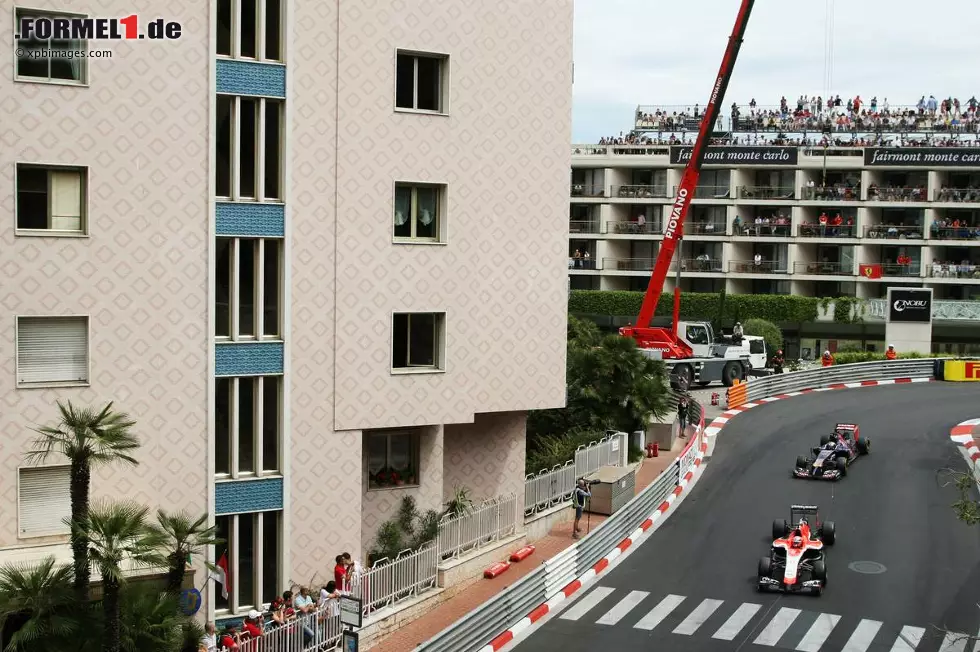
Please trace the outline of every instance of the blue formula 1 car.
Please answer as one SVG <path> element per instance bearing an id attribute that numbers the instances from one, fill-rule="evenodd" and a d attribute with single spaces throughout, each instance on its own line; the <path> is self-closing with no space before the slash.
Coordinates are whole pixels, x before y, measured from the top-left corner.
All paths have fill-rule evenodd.
<path id="1" fill-rule="evenodd" d="M 847 475 L 849 465 L 859 457 L 870 453 L 870 439 L 860 437 L 859 427 L 855 424 L 837 424 L 832 434 L 822 437 L 819 447 L 813 448 L 810 456 L 799 456 L 792 476 L 803 479 L 814 479 L 835 481 Z"/>

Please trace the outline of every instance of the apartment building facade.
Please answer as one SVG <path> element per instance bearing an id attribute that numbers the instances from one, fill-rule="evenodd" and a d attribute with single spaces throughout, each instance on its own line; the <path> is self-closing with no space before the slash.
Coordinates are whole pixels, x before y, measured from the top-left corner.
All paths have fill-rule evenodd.
<path id="1" fill-rule="evenodd" d="M 66 558 L 67 477 L 62 462 L 39 470 L 24 463 L 33 424 L 53 422 L 59 398 L 94 405 L 111 400 L 136 419 L 143 444 L 138 468 L 103 468 L 92 483 L 96 497 L 134 498 L 155 507 L 209 514 L 218 527 L 235 584 L 227 599 L 199 574 L 209 618 L 239 615 L 296 585 L 329 577 L 335 556 L 345 550 L 364 557 L 380 524 L 394 514 L 403 495 L 415 496 L 420 508 L 438 508 L 455 486 L 466 486 L 476 498 L 523 491 L 525 412 L 564 403 L 565 297 L 564 215 L 571 99 L 571 2 L 478 7 L 456 2 L 301 3 L 290 0 L 218 0 L 212 3 L 158 3 L 150 13 L 182 25 L 181 38 L 167 41 L 17 42 L 17 48 L 83 50 L 90 56 L 69 61 L 2 54 L 5 124 L 0 152 L 0 196 L 9 218 L 0 228 L 4 307 L 0 425 L 5 433 L 3 495 L 17 498 L 1 504 L 0 561 L 20 561 L 52 553 Z M 130 15 L 132 6 L 114 2 L 10 6 L 10 23 L 23 17 L 111 18 Z M 534 176 L 533 187 L 510 184 L 518 172 Z"/>
<path id="2" fill-rule="evenodd" d="M 681 290 L 697 292 L 768 293 L 825 296 L 885 297 L 888 286 L 933 286 L 937 299 L 970 299 L 980 294 L 980 149 L 968 147 L 820 147 L 729 145 L 710 148 L 684 229 L 683 247 L 673 263 L 681 266 Z M 645 290 L 675 193 L 692 147 L 668 144 L 658 145 L 572 145 L 569 260 L 571 289 Z M 674 288 L 674 274 L 668 277 L 667 290 Z"/>

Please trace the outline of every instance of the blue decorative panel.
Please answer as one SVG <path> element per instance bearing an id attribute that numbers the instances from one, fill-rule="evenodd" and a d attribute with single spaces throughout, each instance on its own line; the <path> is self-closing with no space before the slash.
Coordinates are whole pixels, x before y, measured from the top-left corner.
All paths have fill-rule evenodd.
<path id="1" fill-rule="evenodd" d="M 244 376 L 282 374 L 284 354 L 282 342 L 243 342 L 239 343 L 217 343 L 215 349 L 215 376 Z"/>
<path id="2" fill-rule="evenodd" d="M 280 204 L 221 202 L 216 204 L 216 233 L 220 236 L 284 237 L 284 205 Z"/>
<path id="3" fill-rule="evenodd" d="M 218 94 L 227 94 L 286 98 L 285 79 L 285 66 L 278 64 L 261 63 L 245 61 L 218 59 L 216 69 L 216 85 Z"/>
<path id="4" fill-rule="evenodd" d="M 219 515 L 226 514 L 278 510 L 283 509 L 283 478 L 276 477 L 266 479 L 219 482 L 215 484 L 215 513 Z"/>

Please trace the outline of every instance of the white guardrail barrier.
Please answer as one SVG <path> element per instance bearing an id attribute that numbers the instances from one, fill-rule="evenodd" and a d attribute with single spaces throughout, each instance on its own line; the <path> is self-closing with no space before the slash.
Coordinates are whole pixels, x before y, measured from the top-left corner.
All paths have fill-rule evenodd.
<path id="1" fill-rule="evenodd" d="M 726 391 L 728 408 L 738 407 L 746 403 L 773 396 L 809 389 L 816 389 L 841 384 L 875 380 L 889 380 L 905 378 L 934 378 L 936 360 L 945 360 L 945 358 L 919 358 L 836 365 L 751 379 Z"/>
<path id="2" fill-rule="evenodd" d="M 446 514 L 440 522 L 437 542 L 440 559 L 457 558 L 461 555 L 512 535 L 516 533 L 518 524 L 517 509 L 518 500 L 515 492 L 487 500 L 463 514 L 455 517 Z"/>
<path id="3" fill-rule="evenodd" d="M 702 417 L 697 437 L 692 438 L 691 446 L 650 485 L 640 492 L 626 505 L 569 548 L 549 559 L 523 578 L 416 648 L 415 652 L 478 652 L 495 638 L 583 574 L 637 528 L 679 483 L 679 479 L 691 468 L 703 437 L 704 421 Z M 867 380 L 887 380 L 934 377 L 936 359 L 925 358 L 850 364 L 781 374 L 763 378 L 753 378 L 728 392 L 744 393 L 743 403 L 781 394 Z M 565 486 L 571 486 L 576 478 L 573 473 Z"/>
<path id="4" fill-rule="evenodd" d="M 628 443 L 627 434 L 621 432 L 612 434 L 588 445 L 578 447 L 573 458 L 564 464 L 540 471 L 538 474 L 528 474 L 525 479 L 525 492 L 524 513 L 526 517 L 571 500 L 576 479 L 594 472 L 605 466 L 618 466 L 626 462 Z"/>
<path id="5" fill-rule="evenodd" d="M 614 514 L 569 548 L 542 563 L 539 567 L 476 609 L 416 648 L 416 652 L 476 652 L 518 620 L 569 584 L 600 560 L 629 535 L 675 490 L 683 476 L 694 467 L 694 461 L 703 442 L 704 414 L 702 408 L 702 416 L 697 428 L 697 435 L 692 437 L 684 452 L 648 486 Z M 568 475 L 567 488 L 573 488 L 577 475 Z M 624 433 L 616 433 L 624 436 L 621 446 L 627 445 Z M 561 468 L 576 468 L 570 463 Z"/>

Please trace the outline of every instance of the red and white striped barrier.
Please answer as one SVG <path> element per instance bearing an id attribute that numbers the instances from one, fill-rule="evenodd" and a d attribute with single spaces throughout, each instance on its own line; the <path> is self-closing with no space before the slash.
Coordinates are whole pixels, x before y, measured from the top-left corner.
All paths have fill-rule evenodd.
<path id="1" fill-rule="evenodd" d="M 980 417 L 962 422 L 951 429 L 950 434 L 951 440 L 958 445 L 963 447 L 967 455 L 975 467 L 980 463 L 980 449 L 974 439 L 974 431 L 980 431 Z"/>

